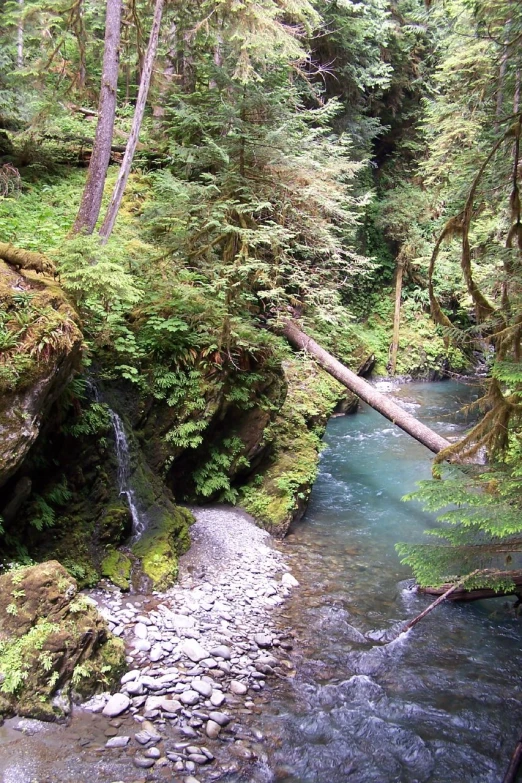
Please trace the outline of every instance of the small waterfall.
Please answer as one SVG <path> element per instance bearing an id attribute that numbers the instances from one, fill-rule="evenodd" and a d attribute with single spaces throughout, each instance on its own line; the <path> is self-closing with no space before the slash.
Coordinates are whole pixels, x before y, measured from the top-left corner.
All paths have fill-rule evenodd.
<path id="1" fill-rule="evenodd" d="M 109 408 L 110 415 L 115 437 L 117 462 L 118 462 L 118 484 L 120 495 L 126 496 L 132 519 L 132 540 L 135 541 L 139 539 L 143 533 L 146 527 L 146 521 L 138 510 L 134 491 L 131 487 L 130 478 L 130 468 L 129 447 L 123 423 L 120 417 L 113 410 Z"/>
<path id="2" fill-rule="evenodd" d="M 126 496 L 132 520 L 132 534 L 131 541 L 136 542 L 141 536 L 146 528 L 146 521 L 138 510 L 134 491 L 131 486 L 130 477 L 131 473 L 128 442 L 123 422 L 117 413 L 116 413 L 107 405 L 115 437 L 117 464 L 118 462 L 118 474 L 117 472 L 119 493 Z M 87 386 L 96 402 L 102 401 L 100 391 L 96 383 L 92 378 L 87 378 Z"/>

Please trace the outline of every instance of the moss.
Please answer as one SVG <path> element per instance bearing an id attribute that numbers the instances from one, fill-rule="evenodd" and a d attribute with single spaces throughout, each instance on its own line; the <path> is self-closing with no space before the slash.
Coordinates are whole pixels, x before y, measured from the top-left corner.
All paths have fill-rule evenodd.
<path id="1" fill-rule="evenodd" d="M 77 594 L 77 585 L 62 566 L 54 560 L 0 576 L 0 694 L 0 710 L 5 714 L 17 714 L 49 720 L 63 717 L 63 705 L 52 700 L 58 689 L 68 689 L 71 681 L 82 680 L 82 673 L 87 675 L 84 685 L 86 694 L 99 688 L 106 689 L 121 672 L 124 665 L 124 649 L 121 641 L 110 636 L 105 622 L 99 614 L 93 601 Z M 6 611 L 15 601 L 17 613 Z"/>
<path id="2" fill-rule="evenodd" d="M 100 568 L 102 576 L 106 577 L 114 584 L 124 590 L 128 590 L 130 586 L 130 581 L 132 564 L 130 559 L 122 552 L 115 549 L 111 549 L 102 561 Z"/>
<path id="3" fill-rule="evenodd" d="M 141 559 L 141 566 L 144 574 L 150 578 L 154 589 L 159 590 L 165 590 L 175 582 L 178 572 L 178 556 L 188 549 L 190 545 L 189 526 L 195 520 L 188 510 L 173 506 L 169 513 L 165 512 L 155 523 L 150 524 L 143 536 L 132 548 L 134 554 Z"/>
<path id="4" fill-rule="evenodd" d="M 122 675 L 127 669 L 125 658 L 125 644 L 120 638 L 110 637 L 97 651 L 93 657 L 88 661 L 75 667 L 71 681 L 74 698 L 84 700 L 95 693 L 109 690 L 118 683 Z"/>
<path id="5" fill-rule="evenodd" d="M 303 514 L 316 475 L 322 437 L 327 421 L 340 399 L 346 397 L 346 390 L 337 382 L 310 360 L 299 356 L 285 363 L 285 371 L 288 387 L 286 400 L 274 423 L 267 428 L 265 437 L 271 440 L 271 456 L 240 491 L 240 504 L 264 526 L 277 535 L 284 535 L 291 521 Z"/>

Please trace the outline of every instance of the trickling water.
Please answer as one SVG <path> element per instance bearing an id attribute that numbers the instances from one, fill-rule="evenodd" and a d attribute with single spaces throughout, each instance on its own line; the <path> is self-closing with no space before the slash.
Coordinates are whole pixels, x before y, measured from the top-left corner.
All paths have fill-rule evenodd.
<path id="1" fill-rule="evenodd" d="M 247 777 L 228 778 L 235 781 L 274 781 L 286 783 L 500 783 L 522 727 L 522 704 L 520 698 L 521 624 L 512 611 L 513 599 L 498 599 L 465 605 L 443 604 L 413 630 L 385 647 L 374 643 L 419 613 L 432 599 L 409 591 L 411 571 L 400 563 L 393 545 L 398 541 L 421 541 L 424 529 L 438 525 L 433 516 L 423 512 L 416 503 L 402 503 L 400 497 L 414 489 L 416 481 L 430 477 L 431 456 L 428 451 L 366 406 L 357 415 L 331 420 L 325 438 L 327 444 L 307 514 L 283 545 L 300 585 L 283 614 L 284 622 L 296 628 L 302 653 L 294 682 L 277 684 L 263 713 L 254 720 L 268 738 L 270 779 L 264 769 Z M 462 418 L 454 413 L 474 390 L 450 382 L 406 385 L 396 393 L 401 403 L 444 437 L 454 437 L 462 428 Z"/>
<path id="2" fill-rule="evenodd" d="M 113 410 L 109 408 L 110 415 L 115 437 L 116 450 L 116 454 L 118 465 L 118 484 L 120 495 L 125 495 L 127 500 L 132 519 L 132 540 L 137 541 L 144 532 L 146 525 L 145 520 L 138 510 L 137 503 L 134 491 L 131 486 L 130 478 L 131 472 L 129 448 L 124 426 L 122 420 Z"/>

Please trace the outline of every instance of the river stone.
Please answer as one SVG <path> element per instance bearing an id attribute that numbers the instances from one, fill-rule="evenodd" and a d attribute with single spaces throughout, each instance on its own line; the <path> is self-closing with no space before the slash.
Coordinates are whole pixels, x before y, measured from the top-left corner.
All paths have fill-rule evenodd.
<path id="1" fill-rule="evenodd" d="M 281 583 L 286 586 L 289 587 L 295 587 L 299 586 L 299 583 L 291 573 L 287 572 L 282 576 Z"/>
<path id="2" fill-rule="evenodd" d="M 122 685 L 127 683 L 138 679 L 141 673 L 139 669 L 135 669 L 128 672 L 127 672 L 122 676 L 120 681 Z"/>
<path id="3" fill-rule="evenodd" d="M 229 724 L 231 720 L 231 717 L 225 713 L 215 711 L 209 713 L 209 719 L 218 724 L 221 728 Z"/>
<path id="4" fill-rule="evenodd" d="M 189 690 L 182 693 L 179 698 L 182 703 L 189 706 L 193 706 L 198 703 L 200 698 L 200 694 L 194 690 Z"/>
<path id="5" fill-rule="evenodd" d="M 144 769 L 150 768 L 155 765 L 155 760 L 150 758 L 146 758 L 144 755 L 136 754 L 133 758 L 134 765 L 140 768 L 146 768 Z"/>
<path id="6" fill-rule="evenodd" d="M 210 739 L 216 739 L 221 731 L 221 726 L 216 722 L 210 719 L 207 722 L 205 730 L 207 735 Z"/>
<path id="7" fill-rule="evenodd" d="M 139 681 L 132 681 L 126 683 L 126 687 L 127 693 L 133 696 L 143 695 L 145 689 L 144 688 L 143 682 Z"/>
<path id="8" fill-rule="evenodd" d="M 210 650 L 210 655 L 214 657 L 218 657 L 222 658 L 227 661 L 231 659 L 231 651 L 229 647 L 225 645 L 219 645 L 219 646 Z"/>
<path id="9" fill-rule="evenodd" d="M 102 712 L 102 714 L 108 717 L 116 717 L 129 708 L 131 701 L 128 695 L 121 693 L 116 693 L 110 697 Z"/>
<path id="10" fill-rule="evenodd" d="M 212 693 L 212 687 L 209 683 L 202 681 L 204 680 L 200 680 L 194 679 L 191 684 L 192 689 L 198 692 L 198 693 L 206 698 L 210 697 Z"/>
<path id="11" fill-rule="evenodd" d="M 105 748 L 122 748 L 127 746 L 130 740 L 130 736 L 116 736 L 109 739 L 106 743 Z"/>
<path id="12" fill-rule="evenodd" d="M 225 700 L 225 695 L 220 691 L 217 690 L 212 692 L 210 699 L 212 706 L 217 707 L 221 706 Z"/>
<path id="13" fill-rule="evenodd" d="M 157 662 L 163 658 L 164 658 L 166 654 L 161 645 L 156 643 L 153 646 L 149 653 L 149 657 L 152 662 Z"/>
<path id="14" fill-rule="evenodd" d="M 197 640 L 190 639 L 181 644 L 181 652 L 185 654 L 189 659 L 196 663 L 204 659 L 208 658 L 209 654 L 199 643 Z"/>
<path id="15" fill-rule="evenodd" d="M 161 709 L 169 713 L 176 713 L 182 710 L 182 704 L 177 700 L 165 698 L 162 698 L 161 705 Z"/>
<path id="16" fill-rule="evenodd" d="M 247 694 L 248 688 L 245 684 L 240 682 L 236 680 L 232 680 L 229 687 L 231 692 L 236 695 L 242 695 Z"/>
<path id="17" fill-rule="evenodd" d="M 146 625 L 142 622 L 138 622 L 134 628 L 134 635 L 139 639 L 147 639 L 148 635 L 148 630 Z"/>
<path id="18" fill-rule="evenodd" d="M 134 649 L 138 651 L 144 652 L 148 652 L 151 648 L 151 645 L 149 641 L 145 639 L 136 639 L 133 644 Z"/>
<path id="19" fill-rule="evenodd" d="M 268 648 L 272 646 L 272 638 L 269 634 L 259 633 L 254 635 L 254 640 L 258 647 L 263 648 Z"/>
<path id="20" fill-rule="evenodd" d="M 160 751 L 157 747 L 152 747 L 148 749 L 143 753 L 144 758 L 145 757 L 151 759 L 159 759 L 161 755 Z"/>

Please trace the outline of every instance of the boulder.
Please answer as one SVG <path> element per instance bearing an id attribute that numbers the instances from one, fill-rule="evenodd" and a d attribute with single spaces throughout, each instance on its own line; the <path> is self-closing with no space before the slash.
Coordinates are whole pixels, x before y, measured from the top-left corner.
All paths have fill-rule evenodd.
<path id="1" fill-rule="evenodd" d="M 59 691 L 66 696 L 67 703 L 73 692 L 85 697 L 98 689 L 107 690 L 113 679 L 120 676 L 125 665 L 123 642 L 110 634 L 94 603 L 77 594 L 77 583 L 57 561 L 49 561 L 38 565 L 13 570 L 0 577 L 0 715 L 16 714 L 46 720 L 62 718 L 68 712 L 63 699 L 52 699 Z"/>

